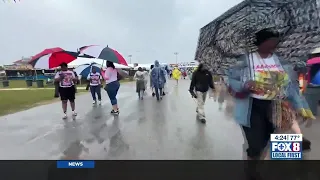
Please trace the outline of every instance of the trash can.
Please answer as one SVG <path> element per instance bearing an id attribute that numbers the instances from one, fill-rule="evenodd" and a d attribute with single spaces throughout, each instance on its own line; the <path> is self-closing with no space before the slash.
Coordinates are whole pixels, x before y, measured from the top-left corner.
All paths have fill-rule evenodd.
<path id="1" fill-rule="evenodd" d="M 43 88 L 44 87 L 44 83 L 43 80 L 36 80 L 37 86 L 39 88 Z"/>
<path id="2" fill-rule="evenodd" d="M 27 87 L 32 87 L 33 83 L 33 80 L 26 80 L 26 83 Z"/>
<path id="3" fill-rule="evenodd" d="M 317 111 L 319 103 L 318 103 L 320 99 L 320 86 L 308 86 L 305 91 L 304 95 L 306 100 L 307 101 L 311 111 L 312 111 L 313 115 L 317 116 Z"/>
<path id="4" fill-rule="evenodd" d="M 9 87 L 9 81 L 7 80 L 6 80 L 2 81 L 3 88 L 4 87 Z"/>

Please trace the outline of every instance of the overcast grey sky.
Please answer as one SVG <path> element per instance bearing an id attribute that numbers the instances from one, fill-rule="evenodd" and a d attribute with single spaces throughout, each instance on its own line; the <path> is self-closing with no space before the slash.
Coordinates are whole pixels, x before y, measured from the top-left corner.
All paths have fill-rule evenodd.
<path id="1" fill-rule="evenodd" d="M 70 50 L 75 50 L 79 47 L 92 44 L 107 45 L 117 50 L 126 58 L 131 54 L 132 56 L 132 62 L 145 63 L 152 63 L 155 59 L 163 62 L 174 63 L 175 59 L 174 52 L 179 52 L 178 61 L 183 62 L 193 61 L 199 33 L 199 29 L 227 10 L 242 0 L 21 0 L 21 2 L 15 3 L 6 1 L 6 2 L 0 1 L 0 45 L 1 55 L 0 64 L 9 64 L 14 61 L 19 59 L 23 56 L 31 56 L 46 48 L 55 47 L 60 47 Z"/>

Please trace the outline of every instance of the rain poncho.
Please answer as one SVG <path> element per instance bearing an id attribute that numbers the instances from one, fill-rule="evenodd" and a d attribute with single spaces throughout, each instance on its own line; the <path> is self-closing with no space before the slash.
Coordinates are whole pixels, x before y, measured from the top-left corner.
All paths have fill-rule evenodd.
<path id="1" fill-rule="evenodd" d="M 181 75 L 181 71 L 177 68 L 174 68 L 173 72 L 172 70 L 172 77 L 176 80 L 180 79 Z"/>
<path id="2" fill-rule="evenodd" d="M 154 68 L 151 71 L 151 80 L 153 87 L 158 88 L 164 88 L 164 84 L 166 83 L 166 74 L 165 70 L 161 67 L 160 68 L 160 64 L 156 59 L 155 64 Z"/>
<path id="3" fill-rule="evenodd" d="M 137 71 L 134 76 L 134 78 L 136 81 L 136 92 L 139 93 L 140 91 L 144 91 L 146 89 L 145 84 L 145 72 L 141 71 Z"/>

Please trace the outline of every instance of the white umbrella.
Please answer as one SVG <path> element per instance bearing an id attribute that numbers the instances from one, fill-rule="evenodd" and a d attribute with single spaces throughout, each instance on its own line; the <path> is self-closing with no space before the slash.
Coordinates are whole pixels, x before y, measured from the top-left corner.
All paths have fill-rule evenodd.
<path id="1" fill-rule="evenodd" d="M 78 66 L 84 64 L 93 63 L 100 64 L 98 65 L 103 66 L 103 64 L 105 61 L 105 60 L 93 58 L 86 58 L 78 57 L 77 59 L 67 65 L 72 66 Z M 133 68 L 131 66 L 127 66 L 120 64 L 114 63 L 115 67 L 119 69 L 129 69 Z"/>

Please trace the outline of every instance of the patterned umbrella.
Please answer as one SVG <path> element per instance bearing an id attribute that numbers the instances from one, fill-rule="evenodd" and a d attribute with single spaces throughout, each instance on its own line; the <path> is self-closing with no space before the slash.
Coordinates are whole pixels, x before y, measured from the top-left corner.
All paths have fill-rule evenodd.
<path id="1" fill-rule="evenodd" d="M 80 53 L 85 55 L 84 56 L 84 57 L 88 57 L 101 59 L 124 65 L 127 66 L 128 66 L 127 62 L 121 54 L 115 50 L 108 47 L 96 45 L 89 45 L 91 46 L 86 46 L 79 48 Z"/>
<path id="2" fill-rule="evenodd" d="M 79 54 L 80 53 L 74 52 L 66 51 L 63 49 L 58 47 L 56 48 L 46 49 L 32 57 L 30 61 L 28 63 L 32 65 L 34 68 L 39 69 L 49 69 L 54 68 L 60 66 L 61 63 L 67 63 L 67 64 L 75 60 Z"/>
<path id="3" fill-rule="evenodd" d="M 93 67 L 97 69 L 95 70 L 100 73 L 100 71 L 101 65 L 100 65 L 96 63 L 92 63 L 90 64 L 83 64 L 75 68 L 74 70 L 77 74 L 82 76 L 83 77 L 87 77 L 92 70 Z"/>
<path id="4" fill-rule="evenodd" d="M 195 59 L 207 63 L 215 72 L 227 70 L 228 66 L 235 63 L 235 58 L 240 55 L 255 50 L 252 39 L 255 32 L 265 28 L 273 28 L 281 34 L 281 42 L 276 52 L 285 58 L 298 57 L 304 56 L 310 53 L 310 50 L 314 49 L 320 42 L 320 30 L 319 5 L 317 0 L 245 0 L 229 10 L 219 17 L 201 29 Z"/>

